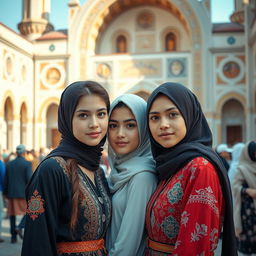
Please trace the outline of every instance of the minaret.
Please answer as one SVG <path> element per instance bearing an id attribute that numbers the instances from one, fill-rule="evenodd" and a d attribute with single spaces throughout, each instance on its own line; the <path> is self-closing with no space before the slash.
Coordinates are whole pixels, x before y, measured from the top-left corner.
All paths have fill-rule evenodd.
<path id="1" fill-rule="evenodd" d="M 25 35 L 28 39 L 33 40 L 41 36 L 41 35 L 54 29 L 52 25 L 49 21 L 50 9 L 51 0 L 23 0 L 23 8 L 22 13 L 23 13 L 22 17 L 23 17 L 22 21 L 18 25 L 21 34 Z"/>
<path id="2" fill-rule="evenodd" d="M 69 0 L 68 7 L 69 5 L 69 27 L 80 8 L 80 1 L 78 0 Z"/>
<path id="3" fill-rule="evenodd" d="M 244 22 L 244 5 L 247 4 L 248 4 L 248 0 L 234 0 L 234 9 L 235 9 L 233 13 L 230 17 L 231 21 L 235 23 L 238 23 L 243 24 Z"/>

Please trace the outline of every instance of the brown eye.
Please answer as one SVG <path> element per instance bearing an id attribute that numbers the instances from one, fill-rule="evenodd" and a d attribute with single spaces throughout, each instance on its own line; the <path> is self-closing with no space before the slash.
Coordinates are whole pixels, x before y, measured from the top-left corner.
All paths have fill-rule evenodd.
<path id="1" fill-rule="evenodd" d="M 159 117 L 158 116 L 154 116 L 154 115 L 150 117 L 150 120 L 155 121 L 159 119 Z"/>

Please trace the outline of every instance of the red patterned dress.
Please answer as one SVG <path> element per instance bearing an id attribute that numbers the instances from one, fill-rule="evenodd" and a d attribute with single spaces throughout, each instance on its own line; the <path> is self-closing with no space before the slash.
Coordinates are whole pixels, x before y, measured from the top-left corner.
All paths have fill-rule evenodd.
<path id="1" fill-rule="evenodd" d="M 163 244 L 173 245 L 173 249 L 172 253 L 164 253 L 151 248 L 147 248 L 145 255 L 150 256 L 165 256 L 169 255 L 178 256 L 205 256 L 214 255 L 214 251 L 217 247 L 219 235 L 221 231 L 224 213 L 224 201 L 218 175 L 213 165 L 208 161 L 200 156 L 191 161 L 171 178 L 160 182 L 154 194 L 152 195 L 147 207 L 146 226 L 149 239 L 157 242 Z"/>

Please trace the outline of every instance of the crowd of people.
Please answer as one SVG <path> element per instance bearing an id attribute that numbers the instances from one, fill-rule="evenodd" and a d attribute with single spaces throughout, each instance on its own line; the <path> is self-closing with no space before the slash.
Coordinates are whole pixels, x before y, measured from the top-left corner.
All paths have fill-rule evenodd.
<path id="1" fill-rule="evenodd" d="M 108 93 L 99 83 L 92 81 L 79 81 L 69 85 L 62 93 L 58 113 L 58 128 L 62 136 L 59 146 L 46 153 L 41 152 L 40 157 L 34 150 L 26 151 L 25 145 L 18 145 L 15 154 L 2 153 L 3 159 L 0 163 L 0 220 L 3 213 L 2 196 L 8 209 L 7 213 L 10 220 L 11 243 L 15 243 L 19 235 L 23 240 L 21 256 L 59 255 L 82 256 L 123 256 L 214 255 L 220 238 L 222 239 L 222 255 L 236 256 L 238 252 L 242 255 L 251 255 L 256 252 L 256 142 L 238 143 L 229 148 L 225 143 L 213 148 L 211 132 L 197 97 L 185 86 L 175 83 L 163 83 L 153 91 L 147 102 L 135 95 L 125 94 L 118 97 L 110 104 Z M 17 226 L 15 215 L 25 215 Z"/>
<path id="2" fill-rule="evenodd" d="M 25 224 L 26 205 L 25 188 L 27 183 L 39 164 L 50 150 L 42 148 L 37 152 L 34 150 L 27 150 L 25 145 L 21 144 L 16 147 L 16 152 L 9 152 L 5 149 L 0 155 L 0 242 L 4 242 L 4 240 L 1 236 L 2 219 L 6 217 L 10 219 L 10 223 L 11 243 L 17 243 L 17 234 L 22 240 Z M 16 216 L 21 215 L 23 216 L 19 224 L 16 226 Z M 4 206 L 7 210 L 6 216 L 4 213 Z"/>

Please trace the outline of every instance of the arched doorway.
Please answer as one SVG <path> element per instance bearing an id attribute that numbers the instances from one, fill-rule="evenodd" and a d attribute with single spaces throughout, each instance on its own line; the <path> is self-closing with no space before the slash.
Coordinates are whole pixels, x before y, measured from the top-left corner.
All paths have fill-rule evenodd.
<path id="1" fill-rule="evenodd" d="M 4 142 L 3 144 L 7 150 L 11 151 L 13 147 L 13 104 L 10 98 L 11 97 L 8 97 L 5 102 L 4 107 L 4 121 L 3 134 L 3 138 Z"/>
<path id="2" fill-rule="evenodd" d="M 52 104 L 48 107 L 46 115 L 46 144 L 48 148 L 54 148 L 58 146 L 61 136 L 58 130 L 57 125 L 57 119 L 58 107 L 56 104 Z"/>
<path id="3" fill-rule="evenodd" d="M 26 145 L 27 143 L 27 108 L 24 102 L 21 106 L 20 113 L 20 143 Z"/>
<path id="4" fill-rule="evenodd" d="M 234 99 L 230 99 L 223 105 L 222 110 L 222 141 L 227 143 L 227 144 L 231 146 L 239 142 L 243 142 L 245 137 L 245 129 L 246 131 L 245 122 L 245 114 L 244 109 L 242 105 L 238 100 Z"/>
<path id="5" fill-rule="evenodd" d="M 144 91 L 139 91 L 133 94 L 137 94 L 135 95 L 139 96 L 145 100 L 146 102 L 148 99 L 150 94 Z"/>

